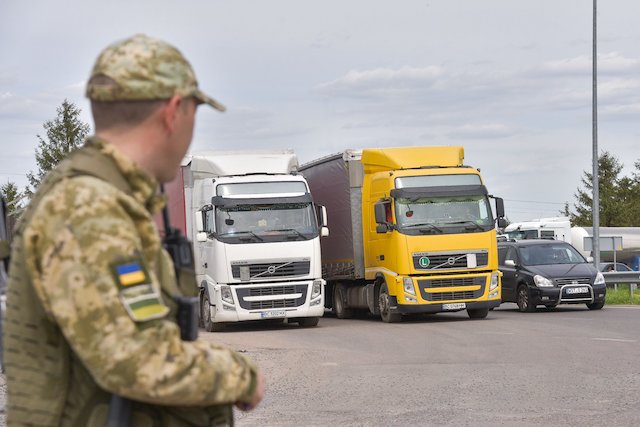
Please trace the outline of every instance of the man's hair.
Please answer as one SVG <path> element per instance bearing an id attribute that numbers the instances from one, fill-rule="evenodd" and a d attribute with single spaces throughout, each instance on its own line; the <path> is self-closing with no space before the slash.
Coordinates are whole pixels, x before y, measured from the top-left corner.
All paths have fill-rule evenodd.
<path id="1" fill-rule="evenodd" d="M 95 125 L 95 131 L 100 131 L 120 127 L 131 127 L 140 124 L 162 105 L 168 100 L 121 101 L 99 101 L 91 100 L 91 105 L 92 113 Z M 94 85 L 107 86 L 118 84 L 112 79 L 103 75 L 97 75 L 92 78 L 90 83 Z"/>

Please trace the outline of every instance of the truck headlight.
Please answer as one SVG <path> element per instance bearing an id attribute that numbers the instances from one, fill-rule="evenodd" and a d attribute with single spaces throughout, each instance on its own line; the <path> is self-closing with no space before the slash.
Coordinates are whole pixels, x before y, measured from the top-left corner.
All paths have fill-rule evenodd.
<path id="1" fill-rule="evenodd" d="M 491 276 L 490 287 L 490 291 L 491 291 L 498 287 L 498 273 L 492 273 Z"/>
<path id="2" fill-rule="evenodd" d="M 322 287 L 322 281 L 318 279 L 317 279 L 313 281 L 312 288 L 311 299 L 314 299 L 321 295 Z"/>
<path id="3" fill-rule="evenodd" d="M 600 272 L 598 272 L 595 278 L 594 285 L 601 285 L 605 284 L 605 280 L 603 274 Z"/>
<path id="4" fill-rule="evenodd" d="M 541 287 L 553 287 L 553 285 L 552 281 L 540 275 L 535 275 L 533 279 L 536 286 Z"/>
<path id="5" fill-rule="evenodd" d="M 230 287 L 226 285 L 222 285 L 220 289 L 221 293 L 221 298 L 223 301 L 233 305 L 234 303 L 232 292 Z"/>
<path id="6" fill-rule="evenodd" d="M 415 290 L 415 289 L 412 278 L 408 277 L 404 277 L 406 278 L 403 278 L 403 284 L 404 292 L 412 295 L 416 295 Z"/>

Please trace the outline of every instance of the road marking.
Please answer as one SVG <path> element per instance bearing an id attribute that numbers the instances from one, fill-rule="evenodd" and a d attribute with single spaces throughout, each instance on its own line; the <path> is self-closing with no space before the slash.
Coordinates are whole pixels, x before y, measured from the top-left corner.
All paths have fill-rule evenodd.
<path id="1" fill-rule="evenodd" d="M 515 333 L 511 332 L 482 332 L 478 334 L 491 335 L 515 335 Z"/>
<path id="2" fill-rule="evenodd" d="M 633 309 L 640 310 L 640 305 L 611 305 L 607 304 L 606 306 L 605 304 L 606 309 Z"/>
<path id="3" fill-rule="evenodd" d="M 600 341 L 622 342 L 629 343 L 634 343 L 638 341 L 634 340 L 619 339 L 609 338 L 591 338 L 591 340 Z"/>

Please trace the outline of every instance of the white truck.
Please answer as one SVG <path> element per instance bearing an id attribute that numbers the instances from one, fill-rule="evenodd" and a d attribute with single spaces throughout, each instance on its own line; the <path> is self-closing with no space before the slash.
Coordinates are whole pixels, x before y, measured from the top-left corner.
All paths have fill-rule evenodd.
<path id="1" fill-rule="evenodd" d="M 188 155 L 183 161 L 177 178 L 165 187 L 170 201 L 169 209 L 173 226 L 182 229 L 194 245 L 196 279 L 200 290 L 201 324 L 208 331 L 221 331 L 226 324 L 239 321 L 273 319 L 297 323 L 305 327 L 316 326 L 324 311 L 324 281 L 321 274 L 320 236 L 328 235 L 326 224 L 326 210 L 322 207 L 315 208 L 306 179 L 297 173 L 298 162 L 295 154 L 290 150 L 254 152 L 212 152 Z"/>

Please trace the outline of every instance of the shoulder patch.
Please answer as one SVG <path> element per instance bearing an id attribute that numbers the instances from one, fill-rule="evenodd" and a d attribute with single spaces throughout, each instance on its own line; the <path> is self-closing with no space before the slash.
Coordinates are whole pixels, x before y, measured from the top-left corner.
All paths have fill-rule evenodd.
<path id="1" fill-rule="evenodd" d="M 170 310 L 163 302 L 160 293 L 152 286 L 150 277 L 142 259 L 137 258 L 124 262 L 115 263 L 111 265 L 112 272 L 119 289 L 119 297 L 125 309 L 131 318 L 136 322 L 143 322 L 164 317 L 168 314 Z"/>

